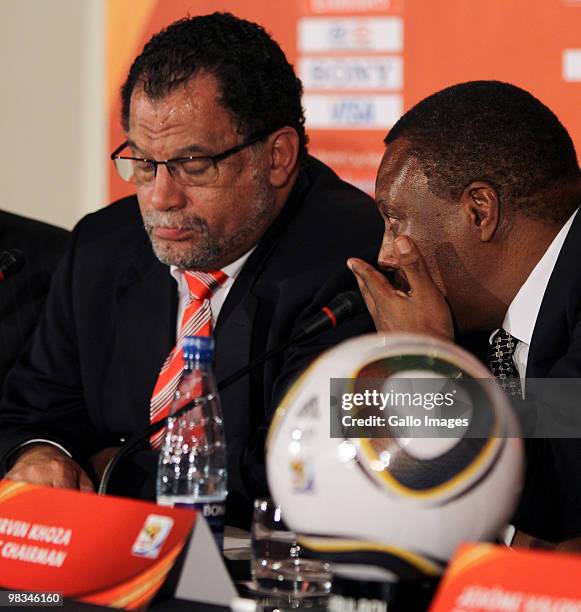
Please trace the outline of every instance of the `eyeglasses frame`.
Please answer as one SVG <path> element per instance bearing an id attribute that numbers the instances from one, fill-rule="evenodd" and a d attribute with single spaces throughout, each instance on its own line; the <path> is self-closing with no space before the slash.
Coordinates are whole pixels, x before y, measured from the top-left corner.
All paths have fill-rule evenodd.
<path id="1" fill-rule="evenodd" d="M 154 168 L 154 180 L 157 175 L 157 169 L 159 165 L 165 165 L 169 174 L 173 177 L 169 164 L 173 162 L 182 162 L 200 160 L 209 160 L 212 164 L 215 170 L 217 170 L 217 164 L 221 161 L 258 142 L 264 139 L 272 133 L 272 130 L 263 130 L 245 140 L 241 143 L 212 156 L 208 155 L 204 156 L 188 156 L 173 158 L 165 160 L 158 160 L 140 157 L 124 156 L 118 155 L 122 150 L 129 146 L 129 141 L 125 141 L 111 153 L 110 158 L 113 162 L 117 159 L 121 159 L 152 163 Z"/>

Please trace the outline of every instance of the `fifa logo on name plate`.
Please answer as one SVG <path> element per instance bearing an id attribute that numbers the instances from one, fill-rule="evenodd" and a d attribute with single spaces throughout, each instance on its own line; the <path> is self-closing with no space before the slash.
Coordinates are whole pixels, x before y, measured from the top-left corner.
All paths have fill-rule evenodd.
<path id="1" fill-rule="evenodd" d="M 136 556 L 154 559 L 158 557 L 160 551 L 172 528 L 174 521 L 171 517 L 151 514 L 146 517 L 145 522 L 132 547 L 132 554 Z"/>

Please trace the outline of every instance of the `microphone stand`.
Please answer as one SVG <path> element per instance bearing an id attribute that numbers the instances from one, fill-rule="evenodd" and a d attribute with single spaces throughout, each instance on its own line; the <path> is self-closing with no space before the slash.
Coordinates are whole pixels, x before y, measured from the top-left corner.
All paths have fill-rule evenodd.
<path id="1" fill-rule="evenodd" d="M 269 360 L 292 345 L 318 333 L 328 327 L 334 327 L 342 321 L 355 315 L 364 308 L 364 301 L 357 291 L 349 291 L 338 295 L 331 303 L 300 328 L 291 338 L 259 356 L 244 367 L 224 379 L 217 384 L 218 391 L 222 390 L 241 378 L 256 367 Z M 188 403 L 173 414 L 165 417 L 149 425 L 146 429 L 131 436 L 108 463 L 102 477 L 98 490 L 98 494 L 105 495 L 112 472 L 120 461 L 124 457 L 139 444 L 167 425 L 169 418 L 178 418 L 190 410 L 192 406 Z"/>

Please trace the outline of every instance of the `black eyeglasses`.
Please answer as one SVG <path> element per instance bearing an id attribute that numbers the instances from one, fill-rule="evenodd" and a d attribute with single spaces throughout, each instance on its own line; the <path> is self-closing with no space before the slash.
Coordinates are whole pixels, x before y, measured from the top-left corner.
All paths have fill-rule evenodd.
<path id="1" fill-rule="evenodd" d="M 196 156 L 180 157 L 167 160 L 158 160 L 118 155 L 129 145 L 127 141 L 118 147 L 110 156 L 114 163 L 120 177 L 124 180 L 140 186 L 150 183 L 156 178 L 158 165 L 165 165 L 170 175 L 175 181 L 184 186 L 203 186 L 213 183 L 218 177 L 218 163 L 223 160 L 264 139 L 269 135 L 271 131 L 263 131 L 252 136 L 240 144 L 212 156 Z"/>

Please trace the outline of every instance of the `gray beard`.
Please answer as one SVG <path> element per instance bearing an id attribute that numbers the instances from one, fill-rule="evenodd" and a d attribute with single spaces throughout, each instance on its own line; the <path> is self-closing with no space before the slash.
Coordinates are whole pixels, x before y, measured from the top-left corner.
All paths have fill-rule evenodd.
<path id="1" fill-rule="evenodd" d="M 207 224 L 203 219 L 196 217 L 176 219 L 175 213 L 150 212 L 143 216 L 144 226 L 149 236 L 155 255 L 164 264 L 184 269 L 211 268 L 213 263 L 220 259 L 221 249 L 217 241 L 213 239 L 209 232 Z M 159 239 L 152 234 L 154 227 L 174 227 L 177 226 L 182 229 L 195 231 L 198 236 L 195 241 L 190 244 L 188 248 L 180 248 L 185 245 L 173 245 L 171 242 Z"/>
<path id="2" fill-rule="evenodd" d="M 265 226 L 274 205 L 274 193 L 264 184 L 256 193 L 255 202 L 244 221 L 233 235 L 217 239 L 211 235 L 206 221 L 198 216 L 177 212 L 149 211 L 142 216 L 145 229 L 148 234 L 155 254 L 162 263 L 169 266 L 175 266 L 181 269 L 200 269 L 207 270 L 216 269 L 218 264 L 230 263 L 254 246 L 261 236 L 256 237 L 257 228 Z M 154 227 L 178 227 L 182 229 L 195 231 L 197 237 L 188 245 L 176 244 L 156 238 L 152 233 Z"/>

